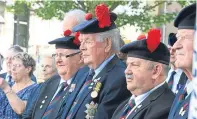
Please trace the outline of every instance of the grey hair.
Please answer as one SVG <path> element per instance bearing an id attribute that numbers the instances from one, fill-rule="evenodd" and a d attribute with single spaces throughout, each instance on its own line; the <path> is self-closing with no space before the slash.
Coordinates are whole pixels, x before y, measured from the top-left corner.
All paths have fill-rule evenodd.
<path id="1" fill-rule="evenodd" d="M 41 61 L 43 57 L 44 58 L 47 57 L 52 59 L 52 65 L 53 71 L 57 72 L 55 71 L 57 71 L 56 65 L 55 58 L 53 58 L 51 53 L 47 53 L 45 54 L 41 57 Z"/>
<path id="2" fill-rule="evenodd" d="M 84 21 L 85 21 L 85 14 L 87 14 L 83 11 L 79 9 L 76 9 L 72 10 L 68 11 L 70 12 L 65 13 L 64 18 L 65 19 L 67 17 L 71 17 L 69 16 L 75 17 L 78 23 L 80 23 Z"/>
<path id="3" fill-rule="evenodd" d="M 17 53 L 24 52 L 22 48 L 18 45 L 14 45 L 12 46 L 7 50 L 12 51 L 15 53 Z"/>
<path id="4" fill-rule="evenodd" d="M 158 64 L 158 62 L 150 61 L 148 61 L 148 70 L 152 70 L 154 67 L 154 66 Z M 162 65 L 162 66 L 164 70 L 164 75 L 167 76 L 168 72 L 168 65 L 159 63 Z"/>
<path id="5" fill-rule="evenodd" d="M 112 40 L 112 49 L 117 52 L 120 50 L 120 39 L 121 41 L 120 33 L 118 29 L 114 29 L 104 32 L 100 33 L 96 33 L 96 40 L 100 42 L 102 42 L 107 38 L 111 38 Z"/>
<path id="6" fill-rule="evenodd" d="M 36 64 L 35 60 L 32 58 L 34 57 L 32 57 L 28 54 L 25 52 L 21 52 L 19 53 L 12 57 L 14 58 L 11 59 L 15 60 L 18 59 L 22 61 L 23 64 L 26 68 L 30 66 L 31 68 L 32 66 L 32 69 L 29 74 L 30 77 L 32 75 L 34 70 L 35 70 Z"/>

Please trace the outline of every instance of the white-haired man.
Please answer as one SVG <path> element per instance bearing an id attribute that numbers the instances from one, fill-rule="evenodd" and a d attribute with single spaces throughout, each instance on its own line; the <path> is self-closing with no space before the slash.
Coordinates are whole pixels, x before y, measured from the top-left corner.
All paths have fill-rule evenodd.
<path id="1" fill-rule="evenodd" d="M 96 13 L 96 18 L 92 18 L 92 16 L 90 13 L 86 15 L 86 21 L 74 27 L 72 31 L 81 33 L 79 39 L 81 43 L 80 50 L 82 51 L 82 55 L 84 62 L 91 69 L 86 74 L 86 75 L 80 79 L 85 81 L 75 100 L 72 107 L 67 111 L 63 114 L 61 119 L 82 119 L 86 118 L 91 119 L 111 119 L 113 113 L 119 104 L 120 103 L 130 96 L 129 92 L 126 88 L 126 82 L 124 74 L 125 64 L 114 54 L 118 52 L 120 45 L 119 43 L 120 39 L 120 35 L 118 30 L 114 22 L 117 16 L 113 13 L 109 13 L 107 6 L 103 4 L 99 4 L 95 9 Z M 107 23 L 101 20 L 109 21 Z M 103 15 L 102 19 L 98 19 Z M 101 11 L 105 9 L 107 11 Z M 99 9 L 99 7 L 102 8 L 104 9 Z"/>

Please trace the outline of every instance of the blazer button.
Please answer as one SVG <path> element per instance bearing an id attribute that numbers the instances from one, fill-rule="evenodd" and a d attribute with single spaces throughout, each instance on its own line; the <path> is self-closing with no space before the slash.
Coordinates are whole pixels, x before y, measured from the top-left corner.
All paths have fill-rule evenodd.
<path id="1" fill-rule="evenodd" d="M 43 106 L 44 105 L 40 105 L 40 110 Z"/>
<path id="2" fill-rule="evenodd" d="M 45 102 L 45 100 L 43 100 L 42 103 L 43 105 Z"/>

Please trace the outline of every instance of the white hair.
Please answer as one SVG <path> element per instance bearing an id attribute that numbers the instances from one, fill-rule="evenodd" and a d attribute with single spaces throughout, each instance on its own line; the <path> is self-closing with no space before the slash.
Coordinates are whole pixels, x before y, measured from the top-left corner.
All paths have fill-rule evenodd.
<path id="1" fill-rule="evenodd" d="M 96 40 L 100 42 L 102 42 L 107 38 L 111 38 L 112 42 L 112 49 L 117 52 L 118 51 L 120 50 L 120 39 L 121 41 L 120 33 L 118 29 L 114 29 L 104 32 L 100 33 L 96 33 Z"/>
<path id="2" fill-rule="evenodd" d="M 80 23 L 84 21 L 85 21 L 85 14 L 87 14 L 83 11 L 79 9 L 76 9 L 72 10 L 68 11 L 70 12 L 65 13 L 64 18 L 65 19 L 67 17 L 75 17 L 78 23 Z"/>

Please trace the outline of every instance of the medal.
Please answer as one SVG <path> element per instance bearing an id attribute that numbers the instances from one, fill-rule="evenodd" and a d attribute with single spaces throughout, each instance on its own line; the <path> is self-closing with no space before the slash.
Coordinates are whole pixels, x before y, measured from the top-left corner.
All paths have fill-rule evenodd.
<path id="1" fill-rule="evenodd" d="M 99 92 L 102 84 L 100 83 L 102 82 L 97 82 L 95 87 L 93 91 L 91 92 L 91 96 L 92 98 L 96 98 L 98 96 L 98 92 Z"/>
<path id="2" fill-rule="evenodd" d="M 94 91 L 91 92 L 91 97 L 94 98 L 96 98 L 98 96 L 98 92 Z"/>

